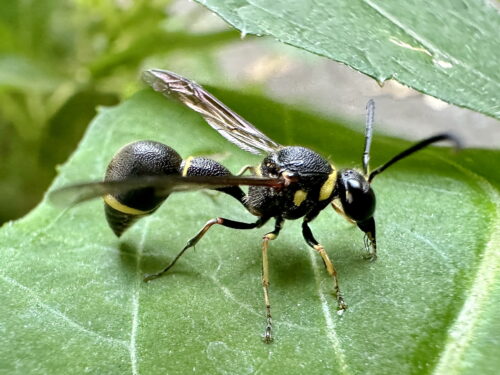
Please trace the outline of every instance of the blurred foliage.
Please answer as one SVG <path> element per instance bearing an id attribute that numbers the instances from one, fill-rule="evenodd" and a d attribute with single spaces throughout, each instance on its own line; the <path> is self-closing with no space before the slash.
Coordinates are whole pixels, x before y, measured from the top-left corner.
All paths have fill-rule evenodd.
<path id="1" fill-rule="evenodd" d="M 210 53 L 213 48 L 239 37 L 238 33 L 226 30 L 195 33 L 189 31 L 190 26 L 199 14 L 172 14 L 171 0 L 117 0 L 111 1 L 89 0 L 20 0 L 3 2 L 0 18 L 0 174 L 2 181 L 0 188 L 0 223 L 21 216 L 38 202 L 55 174 L 55 165 L 64 161 L 76 145 L 88 123 L 95 115 L 96 107 L 116 104 L 122 98 L 135 91 L 139 84 L 138 75 L 141 68 L 156 61 L 156 65 L 166 66 L 166 60 L 180 51 L 187 51 L 201 61 L 206 70 L 212 68 Z"/>

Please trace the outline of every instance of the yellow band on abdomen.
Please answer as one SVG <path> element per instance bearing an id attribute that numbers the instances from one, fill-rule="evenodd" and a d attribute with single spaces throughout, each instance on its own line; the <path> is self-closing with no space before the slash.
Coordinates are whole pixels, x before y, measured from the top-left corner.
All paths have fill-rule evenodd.
<path id="1" fill-rule="evenodd" d="M 183 177 L 187 176 L 188 171 L 191 165 L 192 161 L 194 158 L 193 156 L 189 156 L 189 157 L 185 159 L 183 168 L 181 174 Z"/>
<path id="2" fill-rule="evenodd" d="M 152 211 L 144 211 L 129 207 L 121 203 L 114 197 L 110 194 L 108 194 L 103 198 L 104 202 L 112 208 L 122 213 L 128 214 L 131 215 L 145 215 Z"/>

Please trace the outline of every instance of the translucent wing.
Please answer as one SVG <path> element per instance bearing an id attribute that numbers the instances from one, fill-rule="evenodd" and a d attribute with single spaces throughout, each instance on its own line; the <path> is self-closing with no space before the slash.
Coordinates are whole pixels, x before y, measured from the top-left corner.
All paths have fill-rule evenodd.
<path id="1" fill-rule="evenodd" d="M 57 206 L 66 207 L 91 199 L 111 194 L 123 193 L 132 190 L 146 188 L 150 188 L 154 189 L 156 196 L 163 197 L 175 192 L 190 191 L 210 188 L 211 189 L 242 185 L 255 186 L 266 186 L 279 189 L 284 186 L 284 180 L 275 178 L 250 177 L 230 176 L 191 176 L 187 177 L 179 176 L 144 176 L 139 178 L 135 177 L 119 181 L 108 181 L 84 183 L 72 185 L 55 190 L 49 194 L 49 200 Z"/>
<path id="2" fill-rule="evenodd" d="M 154 90 L 162 93 L 166 96 L 176 98 L 189 107 L 202 115 L 209 125 L 217 131 L 228 140 L 244 150 L 256 154 L 260 154 L 262 150 L 267 153 L 283 148 L 257 129 L 250 123 L 230 109 L 220 101 L 197 84 L 175 73 L 163 70 L 152 69 L 143 72 L 143 80 L 149 84 Z"/>

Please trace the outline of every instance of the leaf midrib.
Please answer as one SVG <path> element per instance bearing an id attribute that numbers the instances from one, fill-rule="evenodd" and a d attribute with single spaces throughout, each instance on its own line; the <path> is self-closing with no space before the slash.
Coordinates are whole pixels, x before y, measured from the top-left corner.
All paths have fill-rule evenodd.
<path id="1" fill-rule="evenodd" d="M 470 288 L 466 293 L 467 297 L 455 320 L 448 330 L 448 339 L 442 350 L 433 373 L 445 375 L 459 373 L 464 355 L 469 347 L 475 331 L 481 321 L 481 314 L 495 285 L 496 279 L 500 271 L 500 256 L 497 251 L 500 243 L 500 195 L 497 189 L 481 176 L 449 160 L 441 159 L 473 178 L 489 201 L 494 203 L 495 207 L 491 228 L 486 245 Z"/>

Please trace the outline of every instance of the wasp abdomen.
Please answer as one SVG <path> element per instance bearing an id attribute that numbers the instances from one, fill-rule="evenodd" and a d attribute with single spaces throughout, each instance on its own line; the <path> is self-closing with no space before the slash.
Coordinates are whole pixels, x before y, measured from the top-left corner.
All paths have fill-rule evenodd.
<path id="1" fill-rule="evenodd" d="M 124 146 L 115 155 L 108 166 L 105 177 L 105 181 L 118 181 L 136 177 L 158 175 L 180 175 L 182 159 L 178 153 L 170 147 L 161 143 L 152 141 L 137 141 Z M 148 187 L 117 194 L 109 194 L 104 197 L 106 218 L 109 225 L 118 237 L 137 220 L 154 212 L 168 196 L 157 196 L 153 187 Z"/>
<path id="2" fill-rule="evenodd" d="M 231 175 L 231 172 L 224 166 L 214 160 L 203 157 L 189 157 L 182 163 L 181 170 L 182 176 L 224 176 Z M 230 195 L 242 203 L 245 195 L 241 188 L 237 186 L 233 186 L 231 187 L 220 188 L 214 189 Z"/>
<path id="3" fill-rule="evenodd" d="M 114 208 L 107 202 L 107 198 L 111 197 L 113 196 L 106 196 L 105 199 L 105 213 L 108 224 L 113 231 L 117 237 L 120 237 L 126 229 L 127 229 L 140 218 L 149 214 L 150 212 L 141 215 L 135 214 L 131 214 L 120 211 Z"/>

